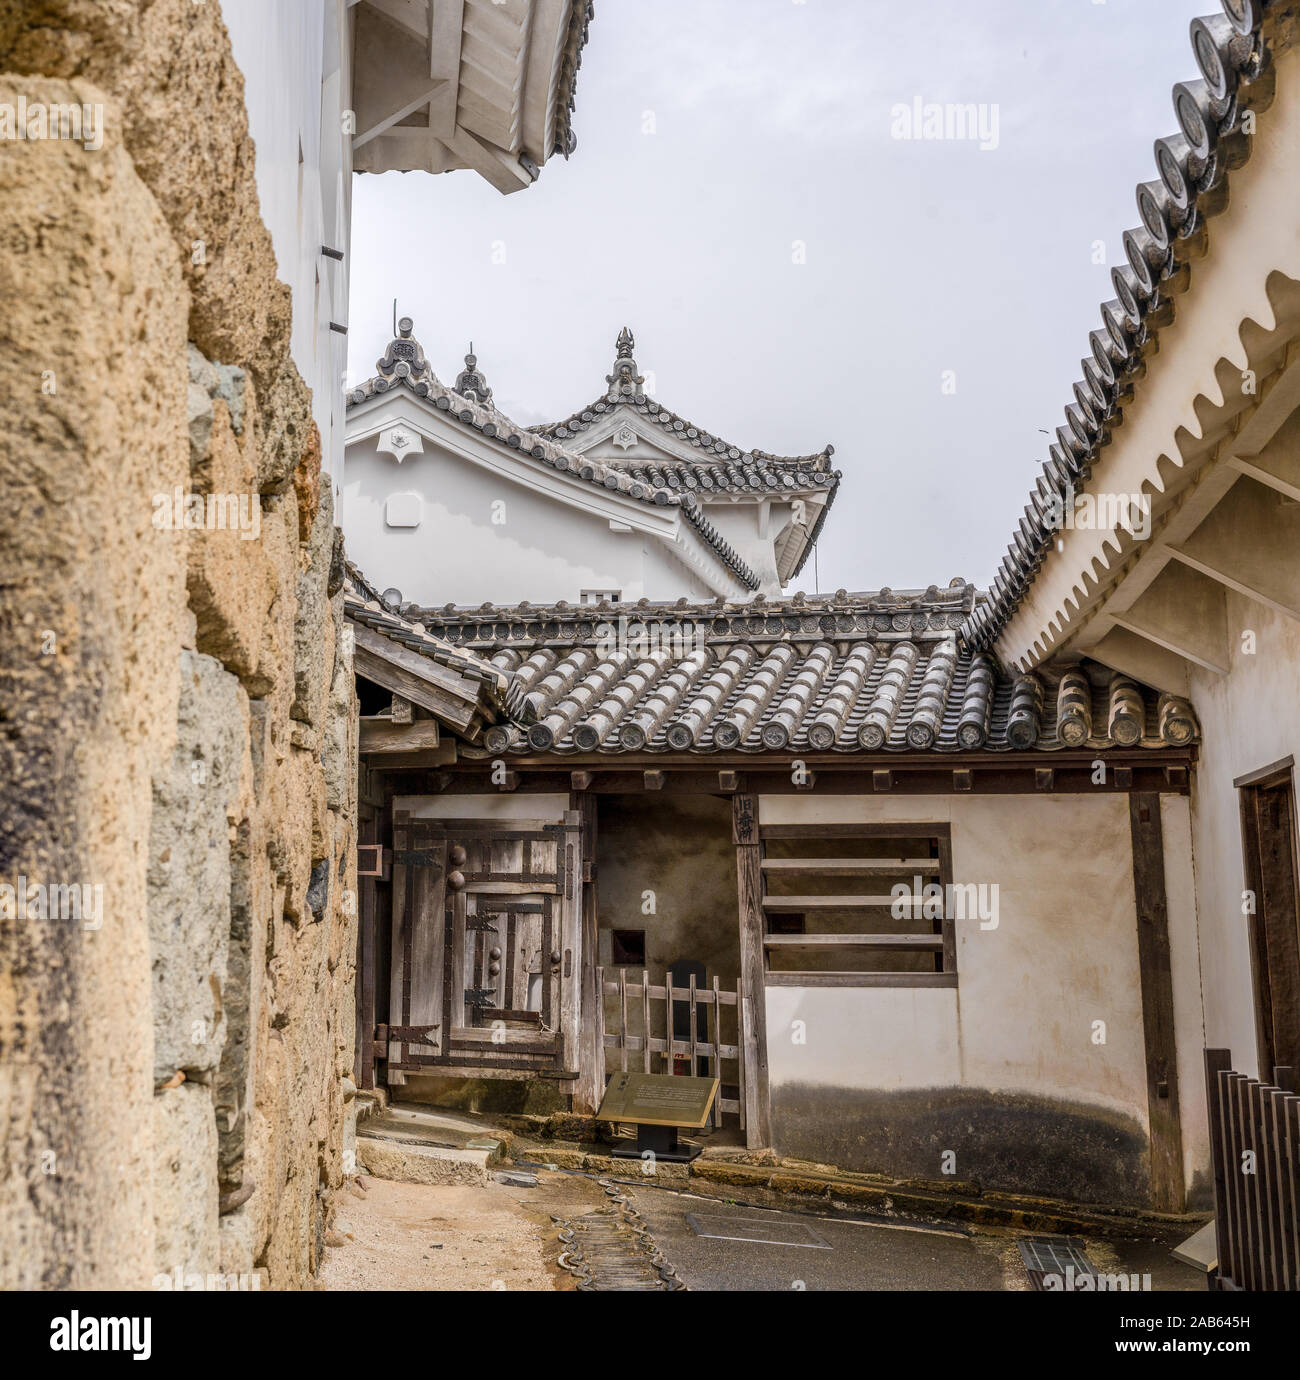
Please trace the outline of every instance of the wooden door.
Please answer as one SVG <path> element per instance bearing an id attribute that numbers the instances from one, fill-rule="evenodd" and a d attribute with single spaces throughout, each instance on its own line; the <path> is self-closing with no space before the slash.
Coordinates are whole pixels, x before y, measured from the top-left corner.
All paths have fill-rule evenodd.
<path id="1" fill-rule="evenodd" d="M 403 811 L 394 816 L 394 844 L 392 860 L 392 916 L 387 1059 L 390 1083 L 404 1083 L 406 1070 L 419 1069 L 441 1053 L 447 1040 L 443 1026 L 445 919 L 447 839 L 440 821 L 414 819 Z"/>
<path id="2" fill-rule="evenodd" d="M 1262 1078 L 1269 1078 L 1275 1066 L 1300 1067 L 1300 888 L 1298 884 L 1296 805 L 1292 769 L 1289 763 L 1284 769 L 1242 788 L 1242 816 L 1247 886 L 1255 895 L 1255 914 L 1251 917 L 1252 949 L 1259 1069 Z"/>
<path id="3" fill-rule="evenodd" d="M 437 1030 L 431 1040 L 417 1048 L 390 1039 L 390 1083 L 412 1068 L 463 1075 L 545 1072 L 550 1076 L 576 1079 L 581 966 L 580 825 L 578 813 L 569 811 L 561 821 L 468 819 L 428 822 L 438 833 L 446 870 L 439 888 L 424 886 L 394 919 L 394 1010 L 409 976 L 415 979 L 412 991 L 422 996 L 429 979 L 437 979 Z M 411 1009 L 427 1016 L 434 1004 L 401 1005 L 403 1025 Z M 398 979 L 397 958 L 412 953 Z M 394 849 L 394 885 L 398 892 L 397 862 L 400 849 Z M 429 932 L 431 925 L 439 935 L 436 947 Z"/>

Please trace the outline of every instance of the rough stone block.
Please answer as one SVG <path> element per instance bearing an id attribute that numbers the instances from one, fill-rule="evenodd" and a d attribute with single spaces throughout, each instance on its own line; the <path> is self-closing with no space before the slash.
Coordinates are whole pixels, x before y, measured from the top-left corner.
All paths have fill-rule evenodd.
<path id="1" fill-rule="evenodd" d="M 229 817 L 240 798 L 248 732 L 247 701 L 237 681 L 213 659 L 188 650 L 181 653 L 177 743 L 168 769 L 155 783 L 148 870 L 150 937 L 154 990 L 155 1085 L 167 1081 L 177 1069 L 208 1072 L 217 1066 L 226 1032 L 221 997 L 231 927 Z"/>
<path id="2" fill-rule="evenodd" d="M 489 1181 L 488 1164 L 489 1156 L 486 1150 L 450 1150 L 378 1139 L 359 1135 L 357 1139 L 357 1160 L 363 1170 L 377 1178 L 427 1184 L 486 1185 Z"/>
<path id="3" fill-rule="evenodd" d="M 157 1274 L 218 1273 L 221 1254 L 218 1220 L 218 1194 L 216 1172 L 216 1124 L 208 1088 L 189 1082 L 155 1095 L 153 1105 L 154 1153 L 153 1188 L 154 1214 L 155 1270 Z"/>

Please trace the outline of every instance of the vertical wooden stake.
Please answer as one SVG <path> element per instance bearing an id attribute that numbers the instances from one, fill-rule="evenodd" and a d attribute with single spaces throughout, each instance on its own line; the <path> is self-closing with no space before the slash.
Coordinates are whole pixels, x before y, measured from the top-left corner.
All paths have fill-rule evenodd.
<path id="1" fill-rule="evenodd" d="M 1186 1210 L 1168 921 L 1159 793 L 1134 791 L 1129 798 L 1144 1038 L 1147 1069 L 1152 1200 L 1155 1210 L 1178 1214 Z"/>
<path id="2" fill-rule="evenodd" d="M 771 1144 L 764 969 L 761 858 L 757 798 L 747 793 L 733 795 L 733 836 L 737 864 L 743 1045 L 741 1052 L 745 1075 L 746 1143 L 749 1148 L 766 1148 Z"/>

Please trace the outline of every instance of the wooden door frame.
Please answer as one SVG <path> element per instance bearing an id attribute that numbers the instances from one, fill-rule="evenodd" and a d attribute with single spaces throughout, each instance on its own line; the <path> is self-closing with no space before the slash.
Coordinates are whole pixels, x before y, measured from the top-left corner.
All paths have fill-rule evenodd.
<path id="1" fill-rule="evenodd" d="M 1249 942 L 1255 1022 L 1257 1065 L 1260 1077 L 1267 1081 L 1279 1059 L 1274 1037 L 1273 1002 L 1273 983 L 1268 954 L 1268 928 L 1264 908 L 1266 900 L 1258 812 L 1260 792 L 1284 787 L 1289 795 L 1292 888 L 1291 903 L 1292 921 L 1300 934 L 1300 819 L 1297 814 L 1297 796 L 1293 757 L 1289 757 L 1238 778 L 1233 783 L 1238 792 L 1242 837 L 1244 887 L 1256 897 L 1254 912 L 1248 916 Z"/>

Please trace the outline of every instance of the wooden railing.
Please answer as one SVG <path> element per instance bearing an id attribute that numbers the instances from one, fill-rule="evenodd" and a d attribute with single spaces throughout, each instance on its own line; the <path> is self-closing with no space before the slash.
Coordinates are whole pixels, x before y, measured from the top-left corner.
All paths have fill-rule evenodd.
<path id="1" fill-rule="evenodd" d="M 1300 1291 L 1300 1096 L 1296 1095 L 1296 1069 L 1276 1067 L 1271 1085 L 1232 1071 L 1230 1050 L 1206 1049 L 1205 1054 L 1209 1123 L 1215 1197 L 1218 1264 L 1214 1284 L 1224 1290 Z"/>
<path id="2" fill-rule="evenodd" d="M 695 1074 L 702 1059 L 710 1077 L 718 1077 L 721 1084 L 709 1122 L 716 1130 L 723 1114 L 734 1113 L 745 1128 L 745 1087 L 743 1007 L 738 990 L 723 990 L 717 977 L 701 988 L 692 974 L 687 987 L 677 986 L 670 972 L 664 984 L 651 984 L 643 971 L 638 980 L 629 981 L 626 968 L 617 969 L 617 980 L 606 980 L 604 967 L 597 969 L 598 990 L 605 996 L 617 997 L 617 1012 L 610 1023 L 605 1021 L 603 999 L 596 1007 L 601 1026 L 597 1043 L 604 1060 L 599 1086 L 604 1087 L 606 1073 L 639 1068 L 645 1073 Z M 689 1010 L 690 1038 L 673 1037 L 674 1002 Z M 736 1011 L 736 1043 L 722 1041 L 722 1016 L 727 1007 Z M 706 1012 L 706 1036 L 698 1036 L 697 1014 Z M 737 1086 L 738 1097 L 723 1097 L 722 1087 Z M 653 1004 L 662 1005 L 662 1016 Z"/>

